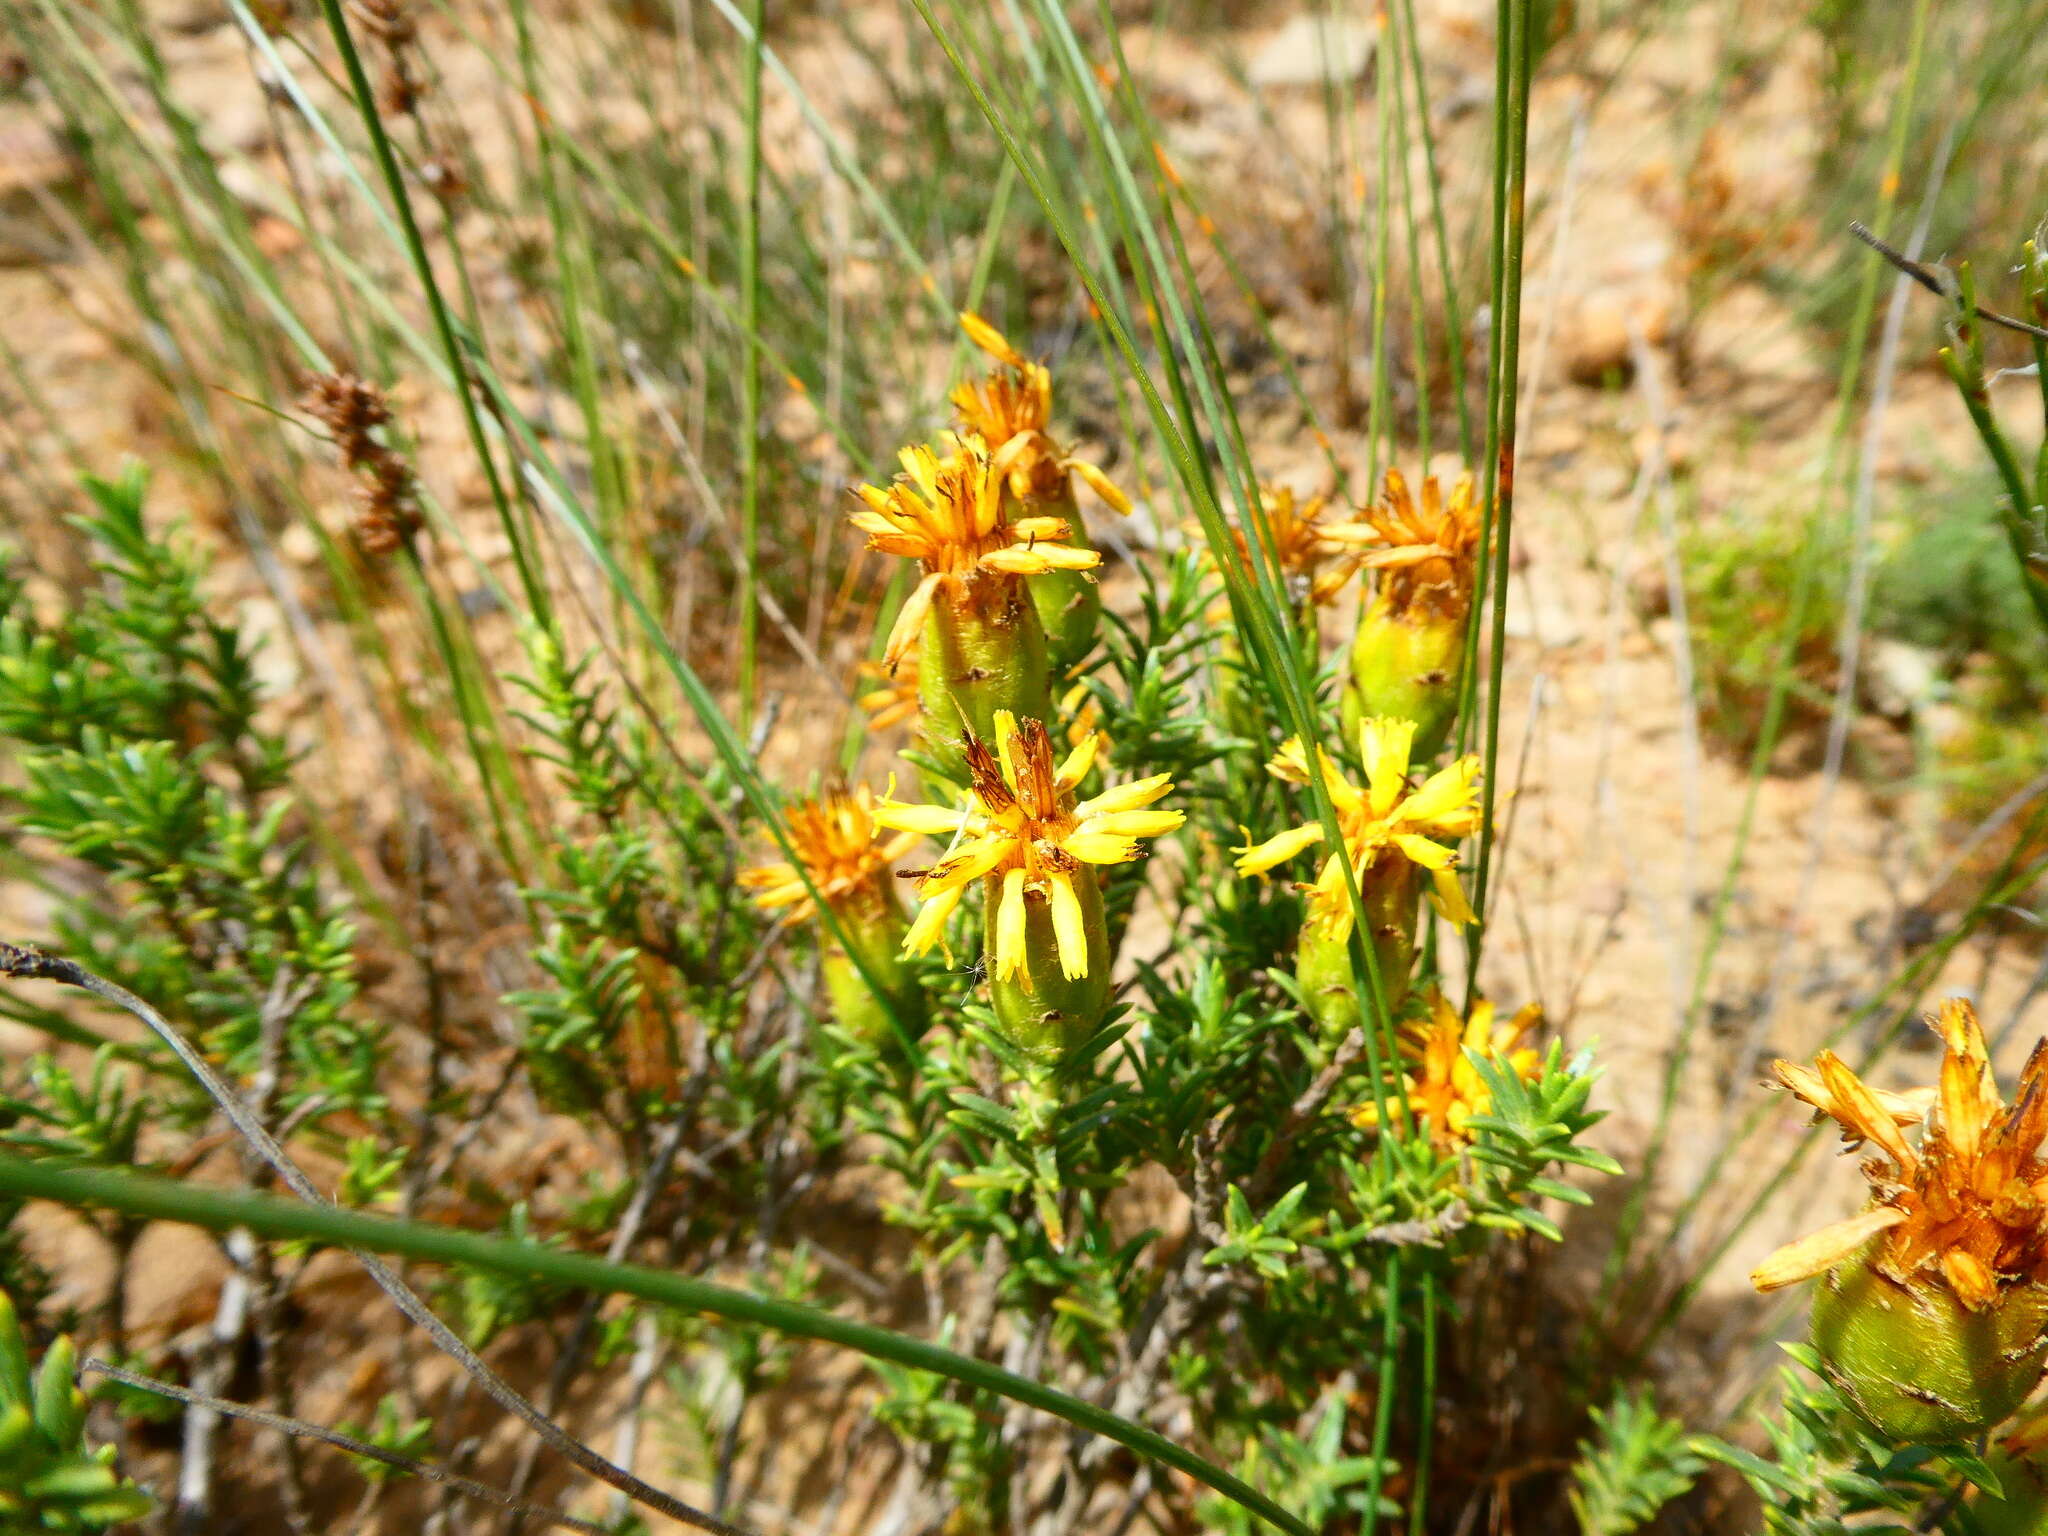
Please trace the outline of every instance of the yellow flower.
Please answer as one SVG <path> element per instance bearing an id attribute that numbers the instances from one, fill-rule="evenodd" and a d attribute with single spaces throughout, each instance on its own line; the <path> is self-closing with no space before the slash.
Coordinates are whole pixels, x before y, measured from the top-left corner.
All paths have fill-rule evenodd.
<path id="1" fill-rule="evenodd" d="M 1468 609 L 1475 582 L 1477 550 L 1482 522 L 1472 473 L 1461 474 L 1446 500 L 1434 475 L 1424 479 L 1419 509 L 1400 471 L 1389 468 L 1380 501 L 1363 512 L 1363 522 L 1327 525 L 1321 535 L 1331 542 L 1371 547 L 1360 563 L 1365 568 L 1382 572 L 1373 607 L 1395 613 L 1462 618 Z"/>
<path id="2" fill-rule="evenodd" d="M 860 664 L 859 673 L 875 685 L 859 694 L 856 701 L 861 709 L 867 713 L 869 729 L 879 732 L 916 717 L 920 707 L 919 688 L 920 666 L 918 656 L 913 652 L 904 657 L 902 663 L 893 669 L 884 663 L 864 662 Z"/>
<path id="3" fill-rule="evenodd" d="M 1378 717 L 1362 722 L 1359 741 L 1368 784 L 1363 790 L 1347 781 L 1325 753 L 1317 752 L 1322 779 L 1333 803 L 1344 844 L 1360 884 L 1406 863 L 1431 872 L 1435 905 L 1447 920 L 1464 926 L 1476 920 L 1456 875 L 1457 854 L 1449 845 L 1478 831 L 1481 813 L 1478 801 L 1479 760 L 1474 754 L 1459 758 L 1411 790 L 1408 781 L 1410 751 L 1416 727 L 1412 721 Z M 1335 937 L 1349 933 L 1352 917 L 1341 866 L 1335 853 L 1328 856 L 1310 886 L 1310 919 Z M 1313 822 L 1236 850 L 1240 874 L 1263 874 L 1325 839 L 1321 822 Z M 1268 766 L 1275 776 L 1301 785 L 1309 782 L 1308 760 L 1299 739 L 1289 739 Z"/>
<path id="4" fill-rule="evenodd" d="M 903 604 L 888 640 L 884 660 L 891 666 L 898 664 L 916 642 L 937 592 L 963 593 L 969 580 L 983 573 L 1029 576 L 1056 570 L 1086 570 L 1101 563 L 1098 552 L 1066 546 L 1069 525 L 1060 517 L 1007 517 L 999 478 L 980 439 L 963 437 L 944 459 L 927 446 L 902 451 L 903 472 L 888 489 L 862 484 L 856 491 L 865 506 L 849 517 L 854 526 L 869 535 L 869 548 L 921 561 L 925 575 Z"/>
<path id="5" fill-rule="evenodd" d="M 1323 522 L 1329 503 L 1327 495 L 1317 494 L 1299 500 L 1289 487 L 1261 484 L 1261 502 L 1271 534 L 1278 565 L 1294 597 L 1317 607 L 1335 602 L 1352 574 L 1360 568 L 1363 559 L 1355 550 L 1356 536 L 1336 537 L 1332 534 L 1352 529 L 1355 525 Z M 1256 570 L 1246 530 L 1232 529 L 1240 560 L 1247 570 Z"/>
<path id="6" fill-rule="evenodd" d="M 1503 1062 L 1523 1081 L 1532 1081 L 1540 1074 L 1540 1053 L 1524 1043 L 1543 1022 L 1539 1005 L 1526 1005 L 1505 1025 L 1495 1026 L 1495 1004 L 1482 998 L 1474 1004 L 1470 1020 L 1462 1020 L 1439 991 L 1430 992 L 1431 1018 L 1405 1027 L 1401 1051 L 1414 1067 L 1402 1077 L 1408 1108 L 1439 1147 L 1453 1150 L 1471 1140 L 1467 1127 L 1471 1117 L 1491 1112 L 1491 1091 L 1466 1054 L 1468 1049 L 1485 1059 Z M 1377 1105 L 1367 1102 L 1352 1110 L 1352 1121 L 1363 1128 L 1378 1124 Z"/>
<path id="7" fill-rule="evenodd" d="M 786 814 L 791 845 L 826 902 L 839 912 L 871 900 L 888 900 L 891 890 L 885 881 L 892 865 L 917 842 L 913 833 L 878 841 L 883 824 L 871 790 L 865 784 L 850 791 L 835 789 L 816 800 L 798 801 Z M 754 893 L 754 904 L 766 910 L 786 908 L 785 921 L 796 922 L 815 915 L 815 903 L 797 869 L 787 861 L 741 870 L 737 882 Z"/>
<path id="8" fill-rule="evenodd" d="M 1819 1275 L 1882 1235 L 1870 1267 L 1898 1285 L 1941 1283 L 1972 1313 L 1991 1307 L 2004 1284 L 2048 1282 L 2048 1160 L 2041 1155 L 2048 1132 L 2048 1041 L 2037 1046 L 2022 1071 L 2014 1104 L 2000 1100 L 1981 1029 L 1968 1001 L 1949 999 L 1932 1025 L 1946 1045 L 1937 1088 L 1923 1098 L 1879 1094 L 1830 1051 L 1821 1052 L 1811 1070 L 1782 1060 L 1773 1067 L 1779 1083 L 1840 1125 L 1846 1143 L 1868 1143 L 1877 1152 L 1862 1165 L 1873 1194 L 1867 1210 L 1778 1249 L 1752 1273 L 1752 1283 L 1766 1291 Z M 1903 1130 L 1920 1122 L 1917 1140 L 1909 1142 Z"/>
<path id="9" fill-rule="evenodd" d="M 1070 476 L 1081 478 L 1115 512 L 1128 513 L 1131 503 L 1096 466 L 1066 455 L 1048 434 L 1051 413 L 1052 381 L 1049 369 L 1020 355 L 1003 335 L 978 316 L 964 311 L 959 318 L 963 331 L 978 348 L 1002 365 L 979 384 L 964 380 L 954 387 L 950 397 L 965 432 L 981 438 L 989 447 L 995 468 L 1017 500 L 1052 500 L 1066 495 Z"/>
<path id="10" fill-rule="evenodd" d="M 1088 945 L 1074 879 L 1090 877 L 1082 866 L 1122 864 L 1143 857 L 1140 839 L 1160 836 L 1182 825 L 1184 812 L 1148 808 L 1174 787 L 1164 773 L 1116 786 L 1076 805 L 1072 791 L 1086 777 L 1102 741 L 1092 733 L 1054 768 L 1051 741 L 1042 723 L 999 712 L 996 718 L 996 752 L 975 736 L 965 742 L 971 789 L 967 803 L 957 808 L 882 800 L 874 813 L 880 825 L 950 839 L 947 855 L 918 879 L 919 911 L 904 942 L 907 953 L 924 954 L 941 941 L 945 924 L 970 883 L 987 878 L 994 901 L 992 970 L 999 981 L 1024 972 L 1027 900 L 1048 902 L 1062 972 L 1070 981 L 1088 974 Z"/>

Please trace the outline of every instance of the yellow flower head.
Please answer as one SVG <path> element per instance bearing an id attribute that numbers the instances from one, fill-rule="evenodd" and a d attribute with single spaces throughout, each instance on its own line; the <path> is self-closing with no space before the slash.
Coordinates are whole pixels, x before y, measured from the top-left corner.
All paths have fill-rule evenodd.
<path id="1" fill-rule="evenodd" d="M 1491 1111 L 1491 1092 L 1466 1053 L 1468 1049 L 1486 1060 L 1504 1062 L 1523 1081 L 1533 1081 L 1540 1072 L 1540 1052 L 1524 1043 L 1543 1023 L 1539 1005 L 1526 1005 L 1505 1025 L 1495 1026 L 1495 1004 L 1482 998 L 1475 1003 L 1469 1020 L 1462 1020 L 1439 991 L 1430 992 L 1431 1017 L 1403 1029 L 1402 1052 L 1413 1068 L 1402 1077 L 1407 1106 L 1438 1146 L 1450 1151 L 1472 1140 L 1467 1128 L 1470 1118 Z M 1378 1124 L 1377 1106 L 1369 1101 L 1352 1110 L 1353 1123 L 1365 1128 Z"/>
<path id="2" fill-rule="evenodd" d="M 1861 1167 L 1873 1193 L 1867 1211 L 1776 1250 L 1750 1277 L 1759 1290 L 1770 1290 L 1819 1275 L 1884 1233 L 1871 1267 L 1897 1284 L 1942 1282 L 1969 1311 L 1982 1311 L 1997 1299 L 2001 1282 L 2048 1280 L 2048 1161 L 2041 1153 L 2048 1130 L 2048 1040 L 2037 1045 L 2021 1073 L 2016 1101 L 2008 1107 L 1999 1096 L 1980 1025 L 1968 1001 L 1949 999 L 1931 1025 L 1946 1044 L 1937 1088 L 1918 1095 L 1889 1095 L 1872 1090 L 1832 1052 L 1822 1051 L 1811 1069 L 1780 1060 L 1773 1067 L 1780 1084 L 1841 1126 L 1844 1141 L 1877 1150 Z M 1916 1123 L 1922 1127 L 1912 1143 L 1903 1131 Z"/>
<path id="3" fill-rule="evenodd" d="M 1407 863 L 1432 872 L 1434 901 L 1447 920 L 1464 926 L 1476 920 L 1455 873 L 1457 853 L 1449 846 L 1479 830 L 1481 812 L 1478 798 L 1479 760 L 1475 754 L 1460 757 L 1411 790 L 1407 777 L 1415 722 L 1376 716 L 1360 724 L 1360 746 L 1368 783 L 1363 790 L 1347 781 L 1327 755 L 1318 750 L 1318 763 L 1356 876 L 1362 885 L 1377 871 Z M 1341 865 L 1334 853 L 1326 858 L 1310 891 L 1310 919 L 1336 937 L 1349 933 L 1352 916 Z M 1240 874 L 1262 874 L 1324 840 L 1321 822 L 1313 822 L 1236 850 Z M 1302 785 L 1310 781 L 1307 757 L 1298 739 L 1290 739 L 1268 765 L 1274 776 Z"/>
<path id="4" fill-rule="evenodd" d="M 969 579 L 984 572 L 1029 576 L 1056 570 L 1085 570 L 1100 564 L 1099 553 L 1067 546 L 1068 524 L 1058 517 L 1007 517 L 1000 480 L 980 438 L 962 438 L 944 459 L 928 447 L 907 448 L 901 454 L 903 472 L 889 488 L 863 484 L 856 491 L 865 506 L 849 517 L 854 526 L 869 535 L 869 548 L 918 560 L 926 574 L 902 605 L 885 649 L 885 661 L 893 668 L 916 642 L 936 594 L 943 588 L 959 593 Z"/>
<path id="5" fill-rule="evenodd" d="M 872 791 L 864 784 L 850 791 L 835 788 L 818 799 L 798 802 L 787 811 L 788 834 L 795 852 L 826 902 L 839 912 L 872 898 L 886 898 L 889 888 L 885 882 L 890 869 L 917 840 L 907 833 L 884 842 L 878 840 L 882 827 Z M 788 908 L 784 920 L 794 922 L 815 915 L 815 903 L 796 867 L 786 861 L 742 870 L 737 877 L 741 887 L 755 892 L 754 903 L 764 909 Z"/>
<path id="6" fill-rule="evenodd" d="M 1369 548 L 1360 565 L 1381 572 L 1374 606 L 1396 613 L 1461 618 L 1468 610 L 1474 586 L 1482 519 L 1472 473 L 1466 471 L 1454 484 L 1446 500 L 1434 475 L 1423 479 L 1419 508 L 1399 470 L 1388 468 L 1380 501 L 1364 511 L 1362 522 L 1326 526 L 1322 535 L 1330 541 Z"/>
<path id="7" fill-rule="evenodd" d="M 996 471 L 1017 500 L 1047 500 L 1065 495 L 1070 475 L 1080 478 L 1117 513 L 1128 513 L 1131 503 L 1096 466 L 1065 455 L 1048 433 L 1051 414 L 1052 382 L 1049 369 L 1020 355 L 1003 335 L 978 316 L 963 311 L 959 324 L 972 342 L 1000 365 L 979 384 L 963 379 L 950 395 L 964 432 L 979 437 L 989 446 Z"/>
<path id="8" fill-rule="evenodd" d="M 917 654 L 913 650 L 893 669 L 884 663 L 862 662 L 859 673 L 873 685 L 858 694 L 856 702 L 868 715 L 869 729 L 879 732 L 916 717 L 920 708 L 919 689 L 920 668 Z"/>
<path id="9" fill-rule="evenodd" d="M 971 735 L 964 746 L 970 781 L 969 803 L 958 808 L 882 800 L 874 815 L 883 826 L 950 839 L 947 854 L 918 879 L 920 909 L 905 939 L 905 951 L 921 955 L 940 942 L 946 922 L 970 884 L 983 876 L 996 883 L 993 969 L 999 981 L 1024 971 L 1027 901 L 1048 901 L 1063 974 L 1072 980 L 1088 974 L 1087 941 L 1074 881 L 1084 865 L 1113 865 L 1142 858 L 1141 839 L 1164 835 L 1183 824 L 1184 812 L 1148 808 L 1174 787 L 1164 773 L 1117 786 L 1076 805 L 1072 791 L 1086 777 L 1102 741 L 1092 733 L 1055 768 L 1050 739 L 1042 722 L 997 713 L 995 749 Z"/>

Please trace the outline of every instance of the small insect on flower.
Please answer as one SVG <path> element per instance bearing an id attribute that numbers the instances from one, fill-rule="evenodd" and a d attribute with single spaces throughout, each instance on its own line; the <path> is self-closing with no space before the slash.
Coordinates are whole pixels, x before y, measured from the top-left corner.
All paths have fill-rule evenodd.
<path id="1" fill-rule="evenodd" d="M 1400 471 L 1388 468 L 1380 501 L 1363 511 L 1361 522 L 1331 524 L 1320 530 L 1323 540 L 1367 549 L 1359 563 L 1365 569 L 1380 572 L 1373 605 L 1375 612 L 1460 619 L 1468 612 L 1475 579 L 1477 551 L 1482 523 L 1473 474 L 1466 472 L 1457 479 L 1446 499 L 1435 476 L 1424 477 L 1419 507 Z"/>
<path id="2" fill-rule="evenodd" d="M 1316 756 L 1356 878 L 1363 887 L 1377 876 L 1405 874 L 1410 866 L 1431 872 L 1433 900 L 1445 919 L 1463 926 L 1476 920 L 1454 870 L 1459 858 L 1450 845 L 1478 831 L 1481 815 L 1478 799 L 1479 760 L 1475 754 L 1459 758 L 1411 789 L 1408 778 L 1411 746 L 1416 727 L 1412 721 L 1376 717 L 1363 722 L 1358 734 L 1368 784 L 1363 790 L 1349 782 L 1320 748 Z M 1339 856 L 1330 854 L 1310 884 L 1310 924 L 1336 940 L 1348 935 L 1353 919 Z M 1236 850 L 1239 874 L 1263 874 L 1325 839 L 1321 822 L 1312 822 Z M 1267 766 L 1276 777 L 1304 785 L 1310 778 L 1307 755 L 1299 739 L 1289 739 Z"/>
<path id="3" fill-rule="evenodd" d="M 1540 1074 L 1541 1058 L 1537 1050 L 1525 1043 L 1542 1024 L 1542 1009 L 1533 1003 L 1522 1008 L 1505 1025 L 1495 1025 L 1496 1005 L 1482 998 L 1475 1003 L 1469 1020 L 1462 1019 L 1440 992 L 1433 990 L 1428 995 L 1430 1016 L 1403 1029 L 1402 1054 L 1412 1067 L 1402 1078 L 1407 1107 L 1441 1150 L 1452 1151 L 1470 1142 L 1469 1120 L 1492 1110 L 1491 1091 L 1467 1054 L 1468 1050 L 1487 1060 L 1505 1063 L 1523 1081 L 1534 1081 Z M 1378 1125 L 1378 1106 L 1368 1100 L 1352 1110 L 1352 1122 L 1364 1129 Z"/>
<path id="4" fill-rule="evenodd" d="M 1053 961 L 1067 980 L 1086 977 L 1103 940 L 1087 930 L 1081 884 L 1093 895 L 1092 866 L 1120 864 L 1143 857 L 1142 840 L 1172 832 L 1186 819 L 1181 811 L 1149 808 L 1174 787 L 1165 773 L 1114 786 L 1077 804 L 1072 792 L 1087 775 L 1102 741 L 1092 733 L 1055 768 L 1050 737 L 1041 721 L 998 715 L 995 747 L 974 737 L 966 743 L 971 803 L 960 808 L 881 801 L 874 815 L 883 826 L 950 839 L 949 852 L 917 882 L 921 906 L 905 940 L 906 951 L 922 955 L 941 942 L 946 922 L 973 880 L 986 879 L 991 894 L 992 974 L 999 981 L 1017 978 Z M 1049 912 L 1055 955 L 1033 955 L 1026 940 L 1034 907 Z"/>
<path id="5" fill-rule="evenodd" d="M 1068 546 L 1069 523 L 1060 517 L 1009 517 L 1000 480 L 979 437 L 960 439 L 954 452 L 943 458 L 929 447 L 911 447 L 902 452 L 903 474 L 888 488 L 862 484 L 857 492 L 864 506 L 849 517 L 854 526 L 869 536 L 869 548 L 920 561 L 925 575 L 902 605 L 887 642 L 884 659 L 893 668 L 915 646 L 936 597 L 942 592 L 963 600 L 973 579 L 985 575 L 1034 576 L 1058 570 L 1087 570 L 1100 564 L 1098 552 Z"/>
<path id="6" fill-rule="evenodd" d="M 1067 455 L 1048 434 L 1052 408 L 1052 379 L 1048 367 L 1023 357 L 999 331 L 975 314 L 962 312 L 960 326 L 974 345 L 1001 365 L 978 384 L 966 379 L 955 386 L 950 397 L 964 432 L 980 438 L 988 447 L 995 470 L 1019 501 L 1050 501 L 1068 496 L 1071 477 L 1084 481 L 1114 512 L 1129 513 L 1130 501 L 1097 466 Z"/>
<path id="7" fill-rule="evenodd" d="M 838 912 L 871 907 L 883 900 L 894 905 L 893 889 L 887 882 L 892 867 L 918 841 L 915 833 L 902 833 L 884 842 L 873 791 L 863 784 L 850 791 L 837 787 L 816 800 L 804 800 L 789 808 L 786 817 L 791 844 L 821 896 Z M 784 909 L 784 922 L 796 922 L 815 916 L 816 904 L 798 869 L 787 861 L 741 870 L 737 882 L 753 893 L 756 906 L 769 910 Z"/>
<path id="8" fill-rule="evenodd" d="M 1931 1023 L 1945 1044 L 1938 1087 L 1923 1096 L 1886 1095 L 1871 1089 L 1832 1052 L 1822 1051 L 1811 1069 L 1780 1060 L 1773 1069 L 1781 1085 L 1840 1125 L 1845 1142 L 1876 1149 L 1862 1165 L 1873 1199 L 1866 1211 L 1778 1249 L 1751 1274 L 1752 1284 L 1767 1291 L 1825 1274 L 1813 1308 L 1814 1341 L 1830 1376 L 1873 1425 L 1894 1439 L 1938 1442 L 1971 1436 L 2009 1415 L 2041 1377 L 2048 1316 L 2048 1157 L 2048 1041 L 2036 1046 L 2021 1075 L 2017 1100 L 2008 1107 L 1998 1094 L 1981 1028 L 1968 1001 L 1951 998 Z"/>

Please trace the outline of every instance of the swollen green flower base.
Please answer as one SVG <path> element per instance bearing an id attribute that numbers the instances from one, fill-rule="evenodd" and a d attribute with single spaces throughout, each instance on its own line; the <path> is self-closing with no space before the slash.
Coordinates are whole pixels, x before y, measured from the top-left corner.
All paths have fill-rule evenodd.
<path id="1" fill-rule="evenodd" d="M 1355 740 L 1361 721 L 1377 715 L 1415 721 L 1418 726 L 1411 750 L 1414 762 L 1426 762 L 1440 750 L 1456 717 L 1466 639 L 1464 623 L 1444 616 L 1421 622 L 1383 612 L 1369 612 L 1361 619 L 1351 650 L 1351 682 L 1345 687 L 1340 707 L 1346 738 Z"/>
<path id="2" fill-rule="evenodd" d="M 882 1052 L 900 1045 L 898 1025 L 914 1039 L 922 1035 L 930 1022 L 925 996 L 900 950 L 905 924 L 900 914 L 864 922 L 860 915 L 841 912 L 840 919 L 850 944 L 856 947 L 869 972 L 884 988 L 887 1000 L 879 999 L 853 958 L 836 943 L 827 942 L 822 958 L 823 979 L 838 1023 L 863 1045 Z"/>
<path id="3" fill-rule="evenodd" d="M 2002 1287 L 1996 1304 L 1972 1313 L 1940 1282 L 1900 1285 L 1871 1267 L 1880 1238 L 1824 1275 L 1811 1307 L 1812 1340 L 1829 1379 L 1875 1431 L 1896 1443 L 1945 1444 L 1969 1439 L 2001 1423 L 2018 1408 L 2041 1379 L 2048 1360 L 2048 1287 L 2032 1284 Z"/>
<path id="4" fill-rule="evenodd" d="M 1048 657 L 1054 676 L 1063 678 L 1095 645 L 1102 605 L 1099 585 L 1092 572 L 1056 570 L 1029 578 L 1027 585 L 1046 638 Z M 1020 515 L 1055 516 L 1065 520 L 1068 531 L 1063 543 L 1075 549 L 1095 549 L 1087 536 L 1070 486 L 1061 497 L 1020 507 Z"/>
<path id="5" fill-rule="evenodd" d="M 1099 1029 L 1111 996 L 1111 963 L 1101 895 L 1092 871 L 1084 867 L 1071 876 L 1087 937 L 1087 974 L 1070 980 L 1062 972 L 1049 902 L 1034 896 L 1026 900 L 1025 972 L 1006 980 L 990 974 L 990 1000 L 1004 1041 L 1049 1071 Z M 993 924 L 997 893 L 990 891 L 984 905 L 991 916 L 985 951 L 993 956 L 997 948 Z"/>
<path id="6" fill-rule="evenodd" d="M 965 782 L 964 737 L 970 733 L 985 741 L 995 740 L 995 715 L 1000 711 L 1038 720 L 1052 719 L 1050 666 L 1045 632 L 1022 577 L 982 574 L 971 580 L 959 600 L 942 593 L 932 606 L 921 635 L 919 686 L 926 749 L 948 774 Z"/>
<path id="7" fill-rule="evenodd" d="M 1296 974 L 1323 1047 L 1332 1048 L 1365 1018 L 1358 990 L 1365 978 L 1354 980 L 1347 931 L 1313 920 L 1303 924 L 1298 945 Z M 1360 891 L 1389 1012 L 1398 1009 L 1408 993 L 1419 896 L 1410 866 L 1393 878 L 1369 879 Z"/>

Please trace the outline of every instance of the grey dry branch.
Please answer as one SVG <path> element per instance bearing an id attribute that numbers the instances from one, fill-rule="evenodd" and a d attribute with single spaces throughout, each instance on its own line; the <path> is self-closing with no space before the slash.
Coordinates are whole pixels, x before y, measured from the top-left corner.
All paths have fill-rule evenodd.
<path id="1" fill-rule="evenodd" d="M 605 1536 L 610 1529 L 518 1498 L 435 1465 L 325 1427 L 164 1382 L 88 1356 L 79 1366 L 80 1375 L 98 1374 L 125 1385 L 227 1417 L 241 1419 L 298 1439 L 314 1440 L 344 1450 L 350 1454 L 446 1486 L 462 1494 L 565 1529 Z"/>
<path id="2" fill-rule="evenodd" d="M 499 1406 L 517 1417 L 570 1463 L 636 1501 L 695 1528 L 733 1536 L 747 1536 L 743 1529 L 699 1510 L 647 1484 L 575 1440 L 500 1377 L 442 1321 L 394 1270 L 368 1251 L 353 1250 L 365 1269 L 410 1320 L 422 1328 Z M 236 1093 L 154 1007 L 125 989 L 94 974 L 70 960 L 29 947 L 0 943 L 0 976 L 23 980 L 49 980 L 79 988 L 128 1012 L 148 1026 L 198 1080 L 234 1128 L 299 1198 L 313 1206 L 334 1209 L 266 1129 L 251 1116 Z"/>

